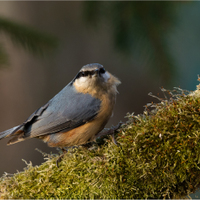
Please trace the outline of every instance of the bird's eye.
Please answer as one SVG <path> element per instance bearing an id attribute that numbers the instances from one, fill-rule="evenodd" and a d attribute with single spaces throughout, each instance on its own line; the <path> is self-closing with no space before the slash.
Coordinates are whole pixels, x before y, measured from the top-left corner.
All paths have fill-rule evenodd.
<path id="1" fill-rule="evenodd" d="M 100 68 L 99 73 L 104 74 L 106 71 L 104 68 Z"/>
<path id="2" fill-rule="evenodd" d="M 81 78 L 79 77 L 84 77 L 85 75 L 86 74 L 82 71 L 78 73 L 76 77 L 76 79 Z"/>
<path id="3" fill-rule="evenodd" d="M 78 78 L 83 77 L 85 77 L 89 75 L 91 73 L 88 71 L 83 71 L 79 72 Z"/>

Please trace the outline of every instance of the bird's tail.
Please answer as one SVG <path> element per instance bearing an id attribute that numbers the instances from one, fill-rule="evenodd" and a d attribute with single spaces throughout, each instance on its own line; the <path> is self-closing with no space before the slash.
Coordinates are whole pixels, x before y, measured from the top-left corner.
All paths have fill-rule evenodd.
<path id="1" fill-rule="evenodd" d="M 0 140 L 4 138 L 6 138 L 12 136 L 15 132 L 15 131 L 19 129 L 20 125 L 19 125 L 17 126 L 16 126 L 12 128 L 2 132 L 0 132 Z"/>

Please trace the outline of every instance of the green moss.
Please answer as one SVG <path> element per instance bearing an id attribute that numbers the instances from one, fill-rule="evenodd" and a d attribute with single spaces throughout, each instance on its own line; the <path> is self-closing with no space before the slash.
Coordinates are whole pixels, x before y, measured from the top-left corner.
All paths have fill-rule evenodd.
<path id="1" fill-rule="evenodd" d="M 160 103 L 154 104 L 149 104 L 142 115 L 127 114 L 128 121 L 122 128 L 117 137 L 118 146 L 114 145 L 109 138 L 103 145 L 97 143 L 89 148 L 82 147 L 71 149 L 65 156 L 58 169 L 56 163 L 57 155 L 48 155 L 47 161 L 41 165 L 33 167 L 30 163 L 23 172 L 17 173 L 12 176 L 3 176 L 0 181 L 0 198 L 43 198 L 47 199 L 51 198 L 80 199 L 89 198 L 120 199 L 133 198 L 137 199 L 150 198 L 180 198 L 192 193 L 197 190 L 200 184 L 200 105 L 199 90 L 185 95 L 183 91 L 179 89 L 180 94 L 168 92 L 169 96 L 168 100 L 163 98 Z"/>

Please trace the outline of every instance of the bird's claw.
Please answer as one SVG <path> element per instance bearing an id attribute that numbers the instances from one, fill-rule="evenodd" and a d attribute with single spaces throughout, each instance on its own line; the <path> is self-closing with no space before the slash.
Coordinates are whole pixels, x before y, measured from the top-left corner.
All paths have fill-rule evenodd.
<path id="1" fill-rule="evenodd" d="M 118 146 L 117 142 L 115 138 L 114 134 L 115 133 L 111 134 L 111 138 L 113 143 L 117 146 Z"/>
<path id="2" fill-rule="evenodd" d="M 115 138 L 115 134 L 119 128 L 120 128 L 123 123 L 123 122 L 120 121 L 117 125 L 112 127 L 111 129 L 112 131 L 111 138 L 113 143 L 118 146 L 117 142 Z"/>
<path id="3" fill-rule="evenodd" d="M 56 161 L 56 166 L 59 167 L 59 164 L 62 160 L 64 156 L 67 152 L 67 150 L 63 148 L 61 148 L 62 152 L 62 153 Z"/>
<path id="4" fill-rule="evenodd" d="M 116 139 L 115 138 L 115 134 L 119 128 L 120 128 L 123 123 L 121 122 L 120 122 L 115 126 L 113 126 L 109 129 L 105 129 L 99 133 L 96 137 L 97 138 L 109 135 L 111 135 L 112 142 L 116 145 L 118 145 Z"/>

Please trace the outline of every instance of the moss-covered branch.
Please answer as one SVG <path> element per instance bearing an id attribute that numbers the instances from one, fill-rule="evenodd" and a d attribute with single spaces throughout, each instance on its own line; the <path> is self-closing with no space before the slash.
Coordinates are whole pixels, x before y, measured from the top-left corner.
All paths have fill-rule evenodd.
<path id="1" fill-rule="evenodd" d="M 200 88 L 194 92 L 186 94 L 183 90 L 179 89 L 173 92 L 165 91 L 168 98 L 160 99 L 160 103 L 147 105 L 143 115 L 127 114 L 128 120 L 116 137 L 119 146 L 114 145 L 108 137 L 104 144 L 100 143 L 93 144 L 90 148 L 82 147 L 71 149 L 65 156 L 58 169 L 56 163 L 57 155 L 48 155 L 46 162 L 39 166 L 33 167 L 30 163 L 23 172 L 17 173 L 10 177 L 5 175 L 1 178 L 0 185 L 0 197 L 3 198 L 62 198 L 67 199 L 100 198 L 109 199 L 119 198 L 123 199 L 128 198 L 157 198 L 180 198 L 192 193 L 197 190 L 200 184 Z"/>

